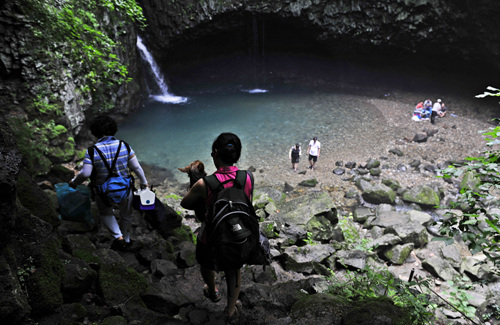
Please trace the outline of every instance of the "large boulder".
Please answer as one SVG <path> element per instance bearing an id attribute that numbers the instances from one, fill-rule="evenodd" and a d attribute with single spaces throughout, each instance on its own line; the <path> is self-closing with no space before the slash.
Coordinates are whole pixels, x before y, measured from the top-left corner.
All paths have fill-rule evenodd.
<path id="1" fill-rule="evenodd" d="M 313 273 L 325 275 L 329 275 L 327 268 L 319 263 L 331 256 L 336 251 L 330 244 L 317 244 L 315 245 L 308 245 L 301 247 L 293 246 L 286 249 L 283 255 L 279 257 L 284 269 L 300 273 L 313 274 Z"/>
<path id="2" fill-rule="evenodd" d="M 421 247 L 425 245 L 429 240 L 429 236 L 426 228 L 419 223 L 412 221 L 407 222 L 399 224 L 392 225 L 386 228 L 385 233 L 392 233 L 402 239 L 402 243 L 413 243 L 415 247 Z"/>
<path id="3" fill-rule="evenodd" d="M 325 192 L 318 193 L 311 193 L 289 201 L 281 204 L 281 208 L 280 211 L 269 216 L 268 220 L 276 221 L 279 224 L 294 224 L 300 226 L 307 224 L 312 217 L 320 215 L 323 216 L 329 220 L 334 224 L 338 222 L 336 209 L 332 198 Z"/>
<path id="4" fill-rule="evenodd" d="M 430 187 L 426 185 L 420 185 L 405 191 L 403 195 L 403 200 L 407 202 L 414 203 L 427 208 L 438 206 L 440 202 L 440 198 L 439 194 L 435 190 Z"/>
<path id="5" fill-rule="evenodd" d="M 365 201 L 369 203 L 377 204 L 381 204 L 385 203 L 392 204 L 395 202 L 396 197 L 396 193 L 389 187 L 381 183 L 373 184 L 364 180 L 360 180 L 359 186 L 362 191 L 362 196 Z"/>
<path id="6" fill-rule="evenodd" d="M 428 271 L 432 274 L 446 281 L 453 281 L 461 277 L 460 273 L 456 271 L 450 263 L 439 256 L 435 255 L 429 257 L 422 261 L 422 267 Z"/>
<path id="7" fill-rule="evenodd" d="M 338 325 L 343 324 L 342 319 L 346 313 L 349 305 L 348 301 L 341 297 L 326 293 L 320 293 L 308 296 L 307 296 L 299 300 L 292 306 L 291 313 L 292 324 L 310 325 L 325 324 Z"/>

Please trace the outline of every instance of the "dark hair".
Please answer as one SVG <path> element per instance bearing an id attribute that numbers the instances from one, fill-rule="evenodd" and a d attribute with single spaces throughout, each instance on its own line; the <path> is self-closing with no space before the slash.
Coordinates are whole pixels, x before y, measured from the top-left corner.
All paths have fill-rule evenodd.
<path id="1" fill-rule="evenodd" d="M 221 133 L 214 141 L 212 147 L 212 155 L 217 151 L 218 156 L 223 163 L 228 164 L 232 164 L 236 163 L 239 159 L 241 154 L 241 142 L 237 135 L 230 133 Z"/>
<path id="2" fill-rule="evenodd" d="M 93 121 L 90 126 L 90 130 L 92 134 L 99 139 L 106 135 L 110 136 L 114 136 L 118 129 L 116 121 L 107 114 L 101 114 L 96 117 Z"/>

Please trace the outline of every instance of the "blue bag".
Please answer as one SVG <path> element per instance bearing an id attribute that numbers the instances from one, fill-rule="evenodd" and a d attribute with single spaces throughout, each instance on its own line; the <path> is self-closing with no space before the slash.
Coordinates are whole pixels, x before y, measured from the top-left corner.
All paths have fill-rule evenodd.
<path id="1" fill-rule="evenodd" d="M 101 198 L 105 204 L 110 205 L 117 204 L 129 196 L 130 191 L 133 181 L 132 177 L 123 177 L 118 175 L 114 170 L 118 156 L 119 156 L 122 143 L 124 143 L 123 141 L 120 141 L 117 151 L 111 166 L 108 163 L 103 153 L 95 146 L 92 147 L 100 156 L 104 164 L 108 171 L 108 176 L 105 182 L 99 185 L 95 185 L 96 192 Z M 90 150 L 89 153 L 93 163 L 93 151 L 90 155 Z M 129 146 L 125 143 L 127 147 L 128 151 L 130 152 Z"/>
<path id="2" fill-rule="evenodd" d="M 90 189 L 86 186 L 80 185 L 75 189 L 71 188 L 68 183 L 59 183 L 55 185 L 59 207 L 60 217 L 64 220 L 82 222 L 92 226 L 94 222 L 91 213 L 91 206 Z"/>

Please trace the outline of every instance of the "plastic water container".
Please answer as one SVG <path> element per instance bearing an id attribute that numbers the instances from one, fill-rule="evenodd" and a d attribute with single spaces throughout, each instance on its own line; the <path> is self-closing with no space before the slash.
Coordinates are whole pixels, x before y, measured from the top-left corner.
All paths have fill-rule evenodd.
<path id="1" fill-rule="evenodd" d="M 154 209 L 155 205 L 155 193 L 153 192 L 148 188 L 142 190 L 140 189 L 134 192 L 133 203 L 134 208 L 138 210 L 150 210 Z"/>

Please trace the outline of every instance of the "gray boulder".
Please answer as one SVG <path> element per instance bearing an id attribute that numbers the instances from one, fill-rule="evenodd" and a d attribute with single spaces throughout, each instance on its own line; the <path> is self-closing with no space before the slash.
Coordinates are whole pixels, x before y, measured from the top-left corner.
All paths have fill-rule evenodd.
<path id="1" fill-rule="evenodd" d="M 403 200 L 407 202 L 414 203 L 418 204 L 425 207 L 431 207 L 438 206 L 440 202 L 440 198 L 438 193 L 430 187 L 425 185 L 420 185 L 408 190 L 404 192 L 403 196 Z"/>
<path id="2" fill-rule="evenodd" d="M 392 189 L 385 185 L 380 183 L 374 184 L 360 179 L 359 185 L 360 183 L 360 189 L 363 191 L 362 196 L 365 201 L 369 203 L 378 204 L 386 203 L 393 204 L 396 198 L 396 193 Z"/>
<path id="3" fill-rule="evenodd" d="M 325 192 L 321 192 L 319 193 L 311 193 L 289 201 L 282 204 L 280 211 L 269 216 L 268 220 L 276 221 L 279 224 L 293 224 L 299 226 L 303 226 L 313 217 L 317 215 L 325 216 L 328 219 L 334 224 L 338 223 L 337 213 L 332 198 Z"/>
<path id="4" fill-rule="evenodd" d="M 415 247 L 421 247 L 425 245 L 429 241 L 428 236 L 429 238 L 426 228 L 417 222 L 410 221 L 405 223 L 397 224 L 387 227 L 385 233 L 391 233 L 397 236 L 401 239 L 403 243 L 413 243 Z"/>
<path id="5" fill-rule="evenodd" d="M 453 281 L 461 276 L 459 272 L 456 271 L 450 263 L 439 256 L 434 255 L 429 257 L 422 261 L 422 267 L 428 271 L 432 274 L 446 281 Z"/>
<path id="6" fill-rule="evenodd" d="M 329 275 L 330 273 L 326 267 L 320 263 L 332 255 L 336 251 L 330 244 L 319 244 L 317 245 L 308 245 L 300 247 L 294 246 L 288 247 L 279 259 L 282 265 L 285 270 L 308 274 L 313 274 L 315 273 L 325 275 Z"/>
<path id="7" fill-rule="evenodd" d="M 384 252 L 384 256 L 393 264 L 398 265 L 402 265 L 408 257 L 413 249 L 415 244 L 411 243 L 406 243 L 408 244 L 401 245 L 397 245 Z"/>

